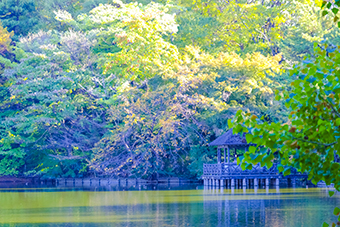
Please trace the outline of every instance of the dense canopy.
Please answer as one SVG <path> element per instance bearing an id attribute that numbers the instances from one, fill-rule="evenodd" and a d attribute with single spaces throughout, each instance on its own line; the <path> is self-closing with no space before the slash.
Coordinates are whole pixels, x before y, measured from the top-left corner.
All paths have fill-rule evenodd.
<path id="1" fill-rule="evenodd" d="M 289 125 L 300 124 L 296 128 L 304 134 L 312 130 L 308 126 L 310 118 L 306 113 L 313 110 L 303 101 L 314 93 L 310 90 L 300 96 L 293 95 L 301 90 L 301 85 L 321 90 L 314 98 L 320 100 L 327 96 L 325 103 L 320 103 L 315 107 L 318 111 L 324 108 L 333 108 L 333 115 L 320 115 L 319 125 L 325 125 L 319 132 L 328 132 L 324 144 L 331 144 L 337 141 L 339 112 L 338 93 L 339 81 L 337 71 L 331 67 L 338 62 L 337 47 L 339 43 L 339 29 L 337 25 L 336 6 L 321 8 L 321 3 L 307 0 L 277 1 L 191 1 L 166 1 L 49 0 L 0 0 L 0 175 L 56 177 L 111 176 L 152 178 L 163 176 L 200 177 L 203 163 L 216 163 L 216 149 L 207 145 L 220 145 L 219 136 L 223 139 L 235 139 L 234 143 L 247 145 L 247 140 L 258 145 L 259 140 L 251 140 L 250 135 L 233 135 L 232 127 L 241 132 L 241 126 L 226 123 L 231 119 L 244 123 L 240 109 L 254 120 L 257 115 L 267 127 L 268 136 L 259 134 L 259 138 L 267 139 L 274 154 L 277 142 L 308 149 L 308 154 L 315 149 L 286 138 L 285 142 L 273 137 L 270 127 L 279 124 L 288 125 L 277 128 L 284 129 Z M 290 153 L 284 156 L 263 153 L 261 157 L 270 162 L 274 159 L 282 158 L 282 171 L 301 162 L 301 170 L 314 171 L 315 180 L 335 181 L 319 177 L 320 169 L 306 167 L 314 161 L 302 162 L 303 154 Z M 305 115 L 306 125 L 297 122 L 297 105 Z M 303 81 L 306 74 L 313 74 L 308 83 Z M 334 87 L 325 90 L 320 81 Z M 275 94 L 282 95 L 285 99 L 275 98 Z M 246 126 L 257 127 L 248 122 Z"/>

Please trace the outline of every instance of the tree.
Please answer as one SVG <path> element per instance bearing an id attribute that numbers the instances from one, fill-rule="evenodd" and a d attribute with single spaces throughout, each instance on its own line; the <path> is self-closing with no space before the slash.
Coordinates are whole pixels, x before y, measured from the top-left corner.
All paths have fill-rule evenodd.
<path id="1" fill-rule="evenodd" d="M 265 111 L 266 107 L 256 107 L 260 103 L 271 102 L 272 95 L 270 86 L 265 86 L 270 80 L 265 74 L 274 76 L 280 69 L 279 63 L 280 57 L 265 57 L 258 53 L 248 56 L 244 59 L 234 53 L 221 53 L 217 57 L 207 54 L 192 46 L 188 46 L 178 57 L 178 61 L 170 71 L 167 66 L 161 75 L 150 78 L 144 86 L 136 86 L 126 85 L 126 91 L 115 99 L 110 101 L 110 124 L 109 131 L 97 145 L 94 151 L 94 158 L 91 166 L 100 174 L 109 174 L 127 176 L 142 176 L 146 177 L 154 175 L 197 175 L 202 167 L 196 168 L 197 164 L 214 156 L 211 149 L 205 148 L 198 152 L 195 147 L 205 145 L 213 136 L 212 129 L 217 129 L 218 123 L 233 115 L 234 110 L 241 108 L 251 108 L 255 111 Z M 258 83 L 262 83 L 260 89 Z M 192 156 L 195 152 L 198 156 Z"/>
<path id="2" fill-rule="evenodd" d="M 241 110 L 236 114 L 234 124 L 229 120 L 229 127 L 234 127 L 234 132 L 251 132 L 247 136 L 247 142 L 257 143 L 257 147 L 252 147 L 237 161 L 242 162 L 243 168 L 251 168 L 252 164 L 260 163 L 270 168 L 273 164 L 274 159 L 277 159 L 279 163 L 278 170 L 286 175 L 290 174 L 291 168 L 295 168 L 298 172 L 307 172 L 309 180 L 316 184 L 320 181 L 324 181 L 328 185 L 333 184 L 338 192 L 340 189 L 340 166 L 339 162 L 340 148 L 339 140 L 340 136 L 340 72 L 338 66 L 340 60 L 339 47 L 330 43 L 324 42 L 319 44 L 315 43 L 313 55 L 307 57 L 290 71 L 291 75 L 294 79 L 289 88 L 283 89 L 283 93 L 277 92 L 277 99 L 284 99 L 286 107 L 291 109 L 288 122 L 274 122 L 268 123 L 263 119 L 249 113 L 244 114 Z M 338 216 L 338 222 L 340 219 L 339 212 L 339 208 L 334 208 L 334 214 Z M 323 226 L 329 226 L 325 222 Z M 330 195 L 335 194 L 332 191 Z"/>
<path id="3" fill-rule="evenodd" d="M 8 32 L 7 29 L 2 26 L 1 21 L 0 23 L 0 73 L 2 74 L 5 67 L 10 65 L 12 60 L 14 60 L 14 56 L 12 52 L 11 41 L 12 43 L 11 37 L 13 36 L 13 32 Z M 1 82 L 2 85 L 4 82 L 2 77 Z"/>
<path id="4" fill-rule="evenodd" d="M 280 1 L 272 2 L 274 1 L 210 1 L 209 3 L 202 1 L 194 1 L 194 8 L 209 18 L 212 17 L 220 24 L 215 28 L 214 37 L 215 42 L 223 42 L 224 50 L 231 51 L 235 51 L 239 53 L 243 52 L 244 53 L 259 52 L 266 54 L 276 55 L 279 51 L 277 42 L 283 38 L 281 28 L 286 20 L 284 12 L 289 13 L 289 8 L 287 3 Z"/>
<path id="5" fill-rule="evenodd" d="M 282 27 L 282 32 L 284 39 L 281 40 L 278 45 L 287 63 L 291 66 L 300 63 L 305 56 L 314 55 L 313 43 L 325 40 L 330 43 L 339 43 L 339 36 L 340 30 L 333 21 L 326 17 L 323 17 L 321 8 L 313 1 L 292 1 L 289 5 L 290 11 L 289 9 L 290 14 L 287 15 L 286 23 Z"/>
<path id="6" fill-rule="evenodd" d="M 287 116 L 286 109 L 274 100 L 274 90 L 287 83 L 281 62 L 281 53 L 273 55 L 267 42 L 254 42 L 251 38 L 254 31 L 240 23 L 245 22 L 252 26 L 252 12 L 246 8 L 253 5 L 231 3 L 224 12 L 233 12 L 240 7 L 244 20 L 233 21 L 233 29 L 230 23 L 231 17 L 201 14 L 201 10 L 193 7 L 188 15 L 183 13 L 176 19 L 174 12 L 179 12 L 179 7 L 154 3 L 146 5 L 135 3 L 125 4 L 119 1 L 109 4 L 99 5 L 86 14 L 77 15 L 76 2 L 67 1 L 70 12 L 58 10 L 54 14 L 59 24 L 53 25 L 54 31 L 43 31 L 21 38 L 15 50 L 20 56 L 18 63 L 5 70 L 4 76 L 7 82 L 7 97 L 1 105 L 2 110 L 6 110 L 1 119 L 0 174 L 43 174 L 47 176 L 73 176 L 92 173 L 113 175 L 150 177 L 160 175 L 198 176 L 202 162 L 210 161 L 216 156 L 205 145 L 223 131 L 227 122 L 239 109 L 265 116 L 268 121 L 284 120 Z M 231 37 L 218 36 L 216 43 L 211 37 L 219 33 L 219 28 L 232 28 Z M 198 28 L 200 23 L 207 25 L 206 19 L 221 27 Z M 236 46 L 227 49 L 222 42 L 230 39 Z M 194 30 L 191 34 L 185 34 L 185 28 Z M 194 16 L 196 20 L 189 24 L 189 16 Z M 248 38 L 240 37 L 238 32 L 244 32 Z M 243 43 L 248 47 L 241 50 L 239 43 Z M 259 16 L 259 25 L 265 20 Z M 268 10 L 265 15 L 276 12 Z M 177 22 L 183 24 L 180 29 Z"/>
<path id="7" fill-rule="evenodd" d="M 48 31 L 49 30 L 54 30 L 63 31 L 67 30 L 67 24 L 63 23 L 55 19 L 56 15 L 55 13 L 59 11 L 64 11 L 69 12 L 75 19 L 79 15 L 84 13 L 88 13 L 92 9 L 98 6 L 102 3 L 108 3 L 113 2 L 108 0 L 49 0 L 35 0 L 35 4 L 37 8 L 38 13 L 37 18 L 39 22 L 36 26 L 30 29 L 31 31 L 40 30 Z"/>
<path id="8" fill-rule="evenodd" d="M 13 38 L 18 41 L 18 36 L 24 36 L 28 34 L 32 27 L 34 27 L 38 22 L 38 13 L 36 9 L 36 5 L 34 0 L 0 0 L 0 16 L 3 26 L 7 28 L 11 33 L 13 31 L 15 36 Z"/>
<path id="9" fill-rule="evenodd" d="M 20 47 L 26 52 L 19 65 L 5 72 L 6 79 L 11 83 L 10 90 L 10 99 L 1 104 L 6 107 L 10 106 L 11 112 L 3 118 L 1 123 L 4 127 L 0 149 L 3 156 L 2 162 L 7 165 L 2 169 L 2 173 L 11 174 L 21 172 L 32 174 L 36 172 L 54 176 L 60 175 L 73 176 L 87 169 L 86 163 L 91 157 L 91 150 L 106 131 L 105 127 L 107 105 L 125 90 L 126 84 L 134 81 L 138 83 L 154 76 L 158 70 L 157 66 L 169 59 L 172 55 L 173 46 L 162 39 L 162 34 L 167 31 L 171 31 L 177 28 L 172 25 L 173 17 L 164 13 L 164 6 L 154 4 L 144 7 L 145 11 L 138 4 L 128 4 L 118 3 L 114 5 L 105 5 L 94 9 L 90 17 L 83 15 L 77 23 L 68 12 L 59 11 L 56 17 L 75 29 L 64 32 L 40 32 L 21 39 Z M 98 52 L 106 41 L 113 37 L 117 45 L 109 45 L 105 52 Z M 102 23 L 108 16 L 117 15 L 113 20 Z M 15 172 L 11 171 L 13 164 L 8 160 L 16 160 Z M 138 20 L 144 12 L 145 24 Z M 108 9 L 119 14 L 104 14 Z M 130 16 L 131 21 L 122 21 L 125 17 Z M 135 30 L 137 24 L 143 31 Z M 125 38 L 124 33 L 130 36 Z M 141 48 L 144 43 L 146 48 Z M 130 22 L 130 26 L 125 25 Z"/>
<path id="10" fill-rule="evenodd" d="M 93 81 L 98 74 L 92 67 L 95 57 L 90 50 L 94 44 L 94 40 L 89 40 L 84 33 L 80 32 L 69 31 L 64 33 L 42 32 L 27 37 L 21 40 L 20 46 L 26 53 L 17 66 L 5 71 L 4 75 L 10 84 L 10 98 L 2 103 L 2 107 L 6 107 L 10 110 L 5 117 L 1 119 L 1 124 L 4 129 L 0 146 L 2 158 L 1 163 L 7 163 L 7 168 L 1 169 L 1 174 L 12 174 L 13 167 L 7 160 L 16 160 L 17 169 L 22 173 L 33 174 L 38 172 L 53 176 L 63 175 L 68 176 L 74 176 L 86 170 L 86 161 L 89 157 L 89 151 L 105 131 L 103 123 L 105 119 L 105 113 L 100 106 L 95 106 L 97 95 L 90 90 L 96 85 Z"/>

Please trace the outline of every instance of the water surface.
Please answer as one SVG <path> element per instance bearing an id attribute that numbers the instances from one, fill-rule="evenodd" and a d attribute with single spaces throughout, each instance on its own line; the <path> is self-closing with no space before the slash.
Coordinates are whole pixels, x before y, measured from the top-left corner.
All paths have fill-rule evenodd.
<path id="1" fill-rule="evenodd" d="M 0 226 L 141 226 L 267 226 L 284 227 L 321 226 L 324 221 L 336 221 L 332 212 L 335 206 L 339 205 L 340 197 L 336 195 L 329 199 L 326 189 L 308 188 L 303 188 L 246 189 L 225 190 L 195 188 L 190 190 L 149 190 L 115 191 L 72 190 L 65 188 L 47 188 L 9 189 L 0 189 Z"/>

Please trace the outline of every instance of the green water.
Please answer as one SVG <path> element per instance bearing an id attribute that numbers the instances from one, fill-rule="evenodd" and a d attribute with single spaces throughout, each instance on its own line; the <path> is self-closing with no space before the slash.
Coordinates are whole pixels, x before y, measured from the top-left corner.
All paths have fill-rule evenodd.
<path id="1" fill-rule="evenodd" d="M 313 188 L 305 189 L 300 188 L 292 189 L 262 189 L 232 190 L 228 189 L 220 190 L 204 190 L 199 188 L 190 190 L 163 190 L 119 191 L 91 191 L 48 188 L 50 189 L 32 188 L 30 189 L 0 189 L 0 226 L 266 226 L 285 227 L 320 226 L 325 221 L 334 221 L 333 208 L 339 204 L 340 196 L 329 197 L 326 190 Z"/>

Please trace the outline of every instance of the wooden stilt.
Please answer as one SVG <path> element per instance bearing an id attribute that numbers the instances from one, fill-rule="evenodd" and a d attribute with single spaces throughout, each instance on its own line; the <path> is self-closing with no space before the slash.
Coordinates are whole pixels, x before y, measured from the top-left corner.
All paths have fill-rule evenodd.
<path id="1" fill-rule="evenodd" d="M 225 181 L 226 180 L 222 179 L 220 181 L 220 186 L 221 188 L 225 187 Z"/>

